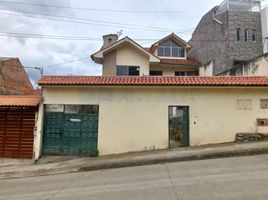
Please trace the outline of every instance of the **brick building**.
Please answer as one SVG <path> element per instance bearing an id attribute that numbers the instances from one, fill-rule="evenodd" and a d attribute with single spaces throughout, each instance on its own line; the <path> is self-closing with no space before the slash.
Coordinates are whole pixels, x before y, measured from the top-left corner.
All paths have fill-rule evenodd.
<path id="1" fill-rule="evenodd" d="M 221 5 L 214 8 L 204 15 L 195 30 L 189 42 L 193 47 L 189 52 L 189 54 L 198 59 L 205 65 L 213 62 L 213 75 L 217 75 L 225 71 L 242 62 L 248 61 L 262 54 L 263 52 L 262 37 L 262 31 L 260 9 L 260 1 L 244 0 L 225 0 Z"/>
<path id="2" fill-rule="evenodd" d="M 33 87 L 21 63 L 18 58 L 8 58 L 0 57 L 0 94 L 25 94 L 30 93 L 33 89 Z"/>

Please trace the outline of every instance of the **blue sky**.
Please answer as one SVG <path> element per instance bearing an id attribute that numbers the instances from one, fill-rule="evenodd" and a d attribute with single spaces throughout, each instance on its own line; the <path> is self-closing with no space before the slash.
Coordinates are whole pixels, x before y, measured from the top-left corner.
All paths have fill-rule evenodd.
<path id="1" fill-rule="evenodd" d="M 146 47 L 153 43 L 152 39 L 159 39 L 173 32 L 177 33 L 181 37 L 186 40 L 190 39 L 192 32 L 198 23 L 203 14 L 215 6 L 221 3 L 221 0 L 189 0 L 185 1 L 171 0 L 108 0 L 97 0 L 99 1 L 86 0 L 9 0 L 15 2 L 23 2 L 39 4 L 59 5 L 68 7 L 91 8 L 107 10 L 120 10 L 117 12 L 113 12 L 75 9 L 65 9 L 57 7 L 35 6 L 11 3 L 0 0 L 0 40 L 1 52 L 0 56 L 15 57 L 19 57 L 24 66 L 43 67 L 45 75 L 57 74 L 58 75 L 101 75 L 101 66 L 94 64 L 89 57 L 100 48 L 102 44 L 101 38 L 103 34 L 115 33 L 123 29 L 123 35 L 120 37 L 128 36 L 134 39 L 150 39 L 149 41 L 137 41 L 142 45 Z M 95 38 L 92 40 L 64 40 L 27 38 L 9 37 L 3 36 L 3 32 L 61 36 L 78 37 L 86 37 Z M 36 81 L 40 76 L 38 71 L 28 69 L 27 71 L 30 76 L 31 80 Z M 88 20 L 106 21 L 123 24 L 130 24 L 139 25 L 129 29 L 129 25 L 113 25 L 106 23 L 93 22 Z M 139 11 L 179 11 L 181 12 L 149 13 L 140 13 Z M 87 23 L 70 23 L 71 18 L 75 19 L 80 18 Z M 55 20 L 55 16 L 69 17 L 67 21 Z M 72 62 L 61 65 L 53 65 L 65 62 L 70 60 L 79 60 L 76 62 Z M 153 27 L 159 27 L 165 30 L 144 30 Z M 120 11 L 137 11 L 139 12 L 119 12 Z M 51 18 L 51 20 L 39 18 Z M 262 4 L 266 5 L 267 1 Z M 44 15 L 37 15 L 39 13 Z"/>

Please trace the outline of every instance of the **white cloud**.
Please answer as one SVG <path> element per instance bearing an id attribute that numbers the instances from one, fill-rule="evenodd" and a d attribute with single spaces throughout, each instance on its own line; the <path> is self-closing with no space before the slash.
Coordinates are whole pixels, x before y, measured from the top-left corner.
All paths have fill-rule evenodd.
<path id="1" fill-rule="evenodd" d="M 133 38 L 162 38 L 170 32 L 159 32 L 115 27 L 97 26 L 86 24 L 71 23 L 67 22 L 30 18 L 31 14 L 25 14 L 24 12 L 44 13 L 97 20 L 111 21 L 115 22 L 133 24 L 138 24 L 146 26 L 168 27 L 174 29 L 183 30 L 195 27 L 204 13 L 221 1 L 199 0 L 189 0 L 185 1 L 171 0 L 150 0 L 146 1 L 142 0 L 116 0 L 112 1 L 106 0 L 102 0 L 94 1 L 94 5 L 88 0 L 55 0 L 51 1 L 47 0 L 30 0 L 21 2 L 48 4 L 76 7 L 125 10 L 177 10 L 190 11 L 185 13 L 173 14 L 163 13 L 159 14 L 116 13 L 74 10 L 55 8 L 28 6 L 21 5 L 0 3 L 0 32 L 8 32 L 29 33 L 49 35 L 58 35 L 92 37 L 101 38 L 102 35 L 109 33 L 117 33 L 115 32 L 123 28 L 123 33 Z M 24 66 L 42 67 L 71 60 L 87 57 L 89 58 L 80 60 L 76 62 L 48 67 L 44 69 L 45 74 L 101 75 L 101 66 L 93 63 L 89 56 L 99 49 L 101 45 L 102 41 L 78 41 L 58 40 L 5 37 L 0 37 L 1 56 L 19 57 Z M 32 70 L 27 70 L 32 80 L 36 81 L 40 76 L 38 71 Z M 178 35 L 187 40 L 191 37 L 190 32 Z M 21 15 L 22 16 L 2 15 L 3 11 Z M 148 46 L 151 44 L 143 42 L 144 46 Z"/>

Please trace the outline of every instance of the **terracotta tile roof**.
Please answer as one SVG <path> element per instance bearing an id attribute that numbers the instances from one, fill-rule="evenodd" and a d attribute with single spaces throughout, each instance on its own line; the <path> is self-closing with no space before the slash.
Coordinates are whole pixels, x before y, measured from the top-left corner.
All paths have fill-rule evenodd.
<path id="1" fill-rule="evenodd" d="M 90 76 L 45 76 L 37 82 L 41 85 L 78 85 L 101 86 L 268 86 L 268 77 L 224 77 L 220 76 L 208 77 L 193 76 L 185 77 L 180 77 L 150 76 Z"/>
<path id="2" fill-rule="evenodd" d="M 40 102 L 41 98 L 41 96 L 37 95 L 0 95 L 0 106 L 26 106 L 33 107 L 37 106 Z"/>
<path id="3" fill-rule="evenodd" d="M 196 60 L 191 58 L 187 58 L 186 60 L 180 59 L 161 59 L 160 62 L 164 64 L 172 64 L 187 65 L 200 65 L 200 62 Z"/>

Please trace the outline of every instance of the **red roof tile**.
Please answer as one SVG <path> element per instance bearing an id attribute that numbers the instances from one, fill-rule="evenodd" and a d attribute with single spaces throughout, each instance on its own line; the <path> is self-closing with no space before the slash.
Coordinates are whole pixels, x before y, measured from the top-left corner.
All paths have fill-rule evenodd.
<path id="1" fill-rule="evenodd" d="M 220 76 L 208 77 L 193 76 L 185 77 L 180 77 L 150 76 L 90 76 L 45 76 L 37 82 L 41 85 L 78 85 L 101 86 L 268 86 L 268 77 L 224 77 Z"/>
<path id="2" fill-rule="evenodd" d="M 181 59 L 161 59 L 160 62 L 164 64 L 172 64 L 187 65 L 200 65 L 200 61 L 199 63 L 197 60 L 190 58 L 185 59 L 187 60 Z"/>
<path id="3" fill-rule="evenodd" d="M 0 106 L 26 106 L 33 107 L 37 106 L 40 102 L 41 98 L 41 96 L 35 95 L 0 95 Z"/>

